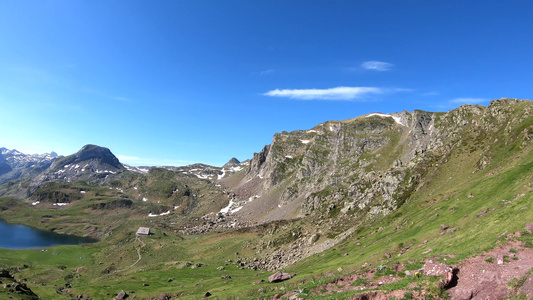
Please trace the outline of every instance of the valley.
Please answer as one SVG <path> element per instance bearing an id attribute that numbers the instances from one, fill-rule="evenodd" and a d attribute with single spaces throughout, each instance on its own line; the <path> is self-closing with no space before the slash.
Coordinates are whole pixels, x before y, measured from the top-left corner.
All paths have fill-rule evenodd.
<path id="1" fill-rule="evenodd" d="M 327 121 L 310 129 L 276 133 L 272 142 L 244 163 L 232 158 L 223 168 L 199 164 L 180 167 L 134 167 L 122 165 L 109 149 L 87 144 L 79 152 L 65 157 L 54 155 L 31 156 L 3 148 L 0 157 L 0 218 L 11 223 L 22 224 L 49 231 L 99 239 L 96 243 L 23 250 L 0 249 L 0 298 L 7 296 L 17 299 L 285 299 L 471 299 L 493 288 L 503 297 L 518 299 L 533 297 L 533 211 L 533 101 L 501 98 L 487 106 L 465 105 L 448 112 L 407 111 L 390 114 L 371 114 L 341 121 Z M 465 286 L 467 276 L 478 276 L 486 270 L 502 280 L 491 286 Z M 268 278 L 278 271 L 297 275 L 285 281 L 270 283 Z M 140 227 L 150 228 L 150 235 L 135 235 Z M 478 270 L 466 267 L 474 260 Z M 429 271 L 439 266 L 443 272 Z"/>

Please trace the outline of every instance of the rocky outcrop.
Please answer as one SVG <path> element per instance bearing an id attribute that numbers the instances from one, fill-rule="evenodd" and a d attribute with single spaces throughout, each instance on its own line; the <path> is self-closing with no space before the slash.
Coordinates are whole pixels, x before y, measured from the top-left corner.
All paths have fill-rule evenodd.
<path id="1" fill-rule="evenodd" d="M 439 173 L 439 168 L 447 163 L 451 157 L 475 152 L 475 166 L 479 171 L 490 165 L 498 149 L 513 145 L 522 149 L 530 144 L 533 133 L 531 118 L 533 111 L 533 102 L 526 100 L 503 99 L 492 101 L 488 107 L 477 105 L 465 105 L 448 112 L 407 111 L 390 114 L 370 114 L 343 121 L 329 121 L 318 125 L 311 129 L 277 133 L 270 144 L 254 155 L 249 165 L 231 181 L 224 182 L 226 186 L 235 196 L 233 202 L 242 201 L 242 206 L 234 215 L 245 222 L 260 224 L 278 220 L 312 218 L 321 235 L 336 236 L 365 221 L 390 214 L 410 198 L 411 194 L 421 188 L 426 180 Z M 287 248 L 309 245 L 310 234 L 281 239 L 272 233 L 273 244 L 288 244 Z M 290 261 L 286 256 L 281 261 Z M 270 257 L 276 256 L 274 251 Z"/>
<path id="2" fill-rule="evenodd" d="M 405 202 L 424 176 L 446 161 L 453 151 L 466 146 L 484 150 L 478 165 L 480 169 L 490 163 L 493 144 L 489 137 L 502 130 L 510 132 L 529 117 L 533 111 L 532 102 L 525 100 L 504 99 L 492 101 L 489 107 L 477 105 L 465 105 L 446 113 L 418 111 L 389 114 L 371 114 L 344 121 L 328 121 L 309 130 L 276 133 L 271 144 L 264 147 L 259 153 L 255 153 L 241 180 L 230 187 L 236 194 L 244 199 L 254 196 L 257 200 L 251 201 L 238 213 L 242 216 L 258 223 L 313 215 L 328 216 L 335 214 L 372 218 L 389 214 Z M 506 139 L 520 138 L 526 143 L 533 135 L 533 130 L 530 125 L 517 135 L 509 135 Z"/>
<path id="3" fill-rule="evenodd" d="M 268 281 L 271 283 L 281 282 L 290 279 L 296 275 L 297 274 L 290 274 L 282 272 L 276 272 L 276 273 L 270 276 L 269 275 Z"/>
<path id="4" fill-rule="evenodd" d="M 34 300 L 41 299 L 25 284 L 27 283 L 22 283 L 16 280 L 14 276 L 9 271 L 4 269 L 0 269 L 0 295 L 3 295 L 2 298 L 4 297 L 7 299 L 36 299 Z"/>

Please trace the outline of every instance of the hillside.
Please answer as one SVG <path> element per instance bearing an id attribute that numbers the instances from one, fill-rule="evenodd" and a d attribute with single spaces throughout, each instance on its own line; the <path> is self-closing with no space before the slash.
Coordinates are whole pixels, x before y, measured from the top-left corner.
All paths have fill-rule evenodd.
<path id="1" fill-rule="evenodd" d="M 483 288 L 474 286 L 469 290 L 464 288 L 467 276 L 482 276 L 466 266 L 476 258 L 500 280 L 490 288 L 502 289 L 502 297 L 524 294 L 533 298 L 533 289 L 528 291 L 533 265 L 533 236 L 527 224 L 533 222 L 531 207 L 533 195 L 533 102 L 526 100 L 503 99 L 492 101 L 488 107 L 466 105 L 448 112 L 414 111 L 388 114 L 376 113 L 341 121 L 328 121 L 308 130 L 277 133 L 270 144 L 244 162 L 233 159 L 221 168 L 198 164 L 184 167 L 134 168 L 122 165 L 107 148 L 88 145 L 75 154 L 50 160 L 30 176 L 9 181 L 0 186 L 0 217 L 4 220 L 59 232 L 100 238 L 98 243 L 82 246 L 58 246 L 63 258 L 45 257 L 37 250 L 0 251 L 0 264 L 9 269 L 15 280 L 28 279 L 26 285 L 40 297 L 75 297 L 80 295 L 98 299 L 112 298 L 122 290 L 136 299 L 167 296 L 194 299 L 210 294 L 220 298 L 261 298 L 298 296 L 307 299 L 335 297 L 340 299 L 443 298 L 448 293 L 458 299 L 475 297 Z M 279 270 L 298 275 L 282 283 L 267 283 L 268 276 Z M 149 227 L 154 235 L 135 237 L 134 232 L 140 226 Z M 431 273 L 430 268 L 436 261 L 447 271 Z M 501 273 L 521 265 L 517 272 Z"/>

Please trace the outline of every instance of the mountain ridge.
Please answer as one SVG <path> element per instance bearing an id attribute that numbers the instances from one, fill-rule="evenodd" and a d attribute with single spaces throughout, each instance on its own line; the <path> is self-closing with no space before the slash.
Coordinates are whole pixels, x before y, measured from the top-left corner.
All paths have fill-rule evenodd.
<path id="1" fill-rule="evenodd" d="M 339 121 L 326 121 L 310 129 L 276 133 L 270 143 L 244 163 L 232 159 L 221 168 L 200 164 L 178 167 L 135 168 L 121 165 L 109 149 L 89 144 L 74 154 L 56 159 L 43 169 L 29 177 L 10 181 L 0 186 L 0 215 L 3 219 L 61 233 L 81 235 L 100 239 L 99 243 L 75 249 L 89 254 L 94 263 L 83 264 L 79 254 L 63 251 L 61 259 L 70 269 L 57 269 L 56 261 L 21 259 L 14 254 L 12 261 L 2 261 L 9 266 L 27 260 L 29 265 L 18 270 L 17 279 L 27 278 L 32 290 L 66 298 L 82 295 L 107 299 L 110 291 L 101 287 L 102 276 L 109 280 L 113 290 L 132 289 L 139 298 L 175 290 L 172 281 L 180 283 L 185 298 L 196 299 L 205 294 L 205 289 L 220 297 L 263 298 L 304 295 L 303 289 L 316 296 L 331 297 L 331 290 L 349 292 L 357 297 L 425 295 L 440 299 L 453 284 L 441 284 L 422 272 L 426 263 L 437 260 L 449 264 L 443 267 L 449 271 L 457 263 L 464 275 L 467 258 L 499 245 L 505 249 L 486 253 L 513 253 L 514 264 L 533 265 L 525 255 L 532 240 L 526 229 L 533 216 L 529 208 L 533 193 L 533 102 L 526 100 L 503 99 L 492 101 L 489 106 L 466 105 L 447 112 L 406 111 L 388 114 L 374 113 Z M 265 283 L 268 272 L 280 271 L 298 275 L 285 286 Z M 61 277 L 47 278 L 34 276 L 52 269 L 61 270 Z M 135 236 L 135 228 L 149 227 L 153 236 Z M 64 285 L 63 278 L 72 286 L 67 289 L 46 288 Z M 70 279 L 70 273 L 83 275 L 83 281 Z M 510 269 L 513 265 L 503 260 L 501 269 Z M 151 283 L 138 289 L 139 280 Z M 377 291 L 383 287 L 397 292 Z M 359 295 L 361 288 L 372 290 Z M 530 274 L 525 270 L 514 277 Z M 413 276 L 416 270 L 424 275 Z M 220 276 L 225 282 L 221 289 Z M 504 280 L 497 286 L 509 284 Z"/>

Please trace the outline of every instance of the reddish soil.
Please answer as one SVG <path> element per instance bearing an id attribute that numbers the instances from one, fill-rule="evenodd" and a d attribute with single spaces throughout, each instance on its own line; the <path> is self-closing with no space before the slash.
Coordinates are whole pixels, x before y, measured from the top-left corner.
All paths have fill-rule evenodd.
<path id="1" fill-rule="evenodd" d="M 509 242 L 481 255 L 462 261 L 457 267 L 459 269 L 457 286 L 450 289 L 449 293 L 452 299 L 503 299 L 510 296 L 524 293 L 528 299 L 533 296 L 533 278 L 530 274 L 523 286 L 518 289 L 514 289 L 508 284 L 514 279 L 518 280 L 533 268 L 533 249 L 524 247 L 518 242 Z M 511 248 L 515 249 L 516 253 L 510 252 Z"/>
<path id="2" fill-rule="evenodd" d="M 524 294 L 529 300 L 533 295 L 533 273 L 526 277 L 527 273 L 533 269 L 533 249 L 523 247 L 521 242 L 511 241 L 504 245 L 498 246 L 492 250 L 464 260 L 457 265 L 452 267 L 429 259 L 420 273 L 424 275 L 437 276 L 443 276 L 441 287 L 447 289 L 451 299 L 504 299 L 508 297 Z M 402 299 L 406 292 L 411 292 L 414 299 L 424 299 L 424 291 L 418 292 L 411 290 L 399 290 L 388 292 L 371 289 L 400 280 L 400 277 L 392 276 L 373 277 L 377 269 L 373 268 L 363 273 L 350 275 L 339 278 L 330 283 L 317 287 L 313 292 L 320 295 L 333 295 L 338 292 L 349 291 L 368 290 L 351 298 L 354 299 L 374 299 L 381 300 L 393 298 Z M 287 296 L 291 299 L 298 299 L 295 291 L 290 291 L 271 299 L 280 299 Z M 390 267 L 399 271 L 403 269 L 403 265 L 398 263 Z M 360 284 L 355 284 L 358 279 Z M 410 274 L 414 274 L 413 270 Z"/>

